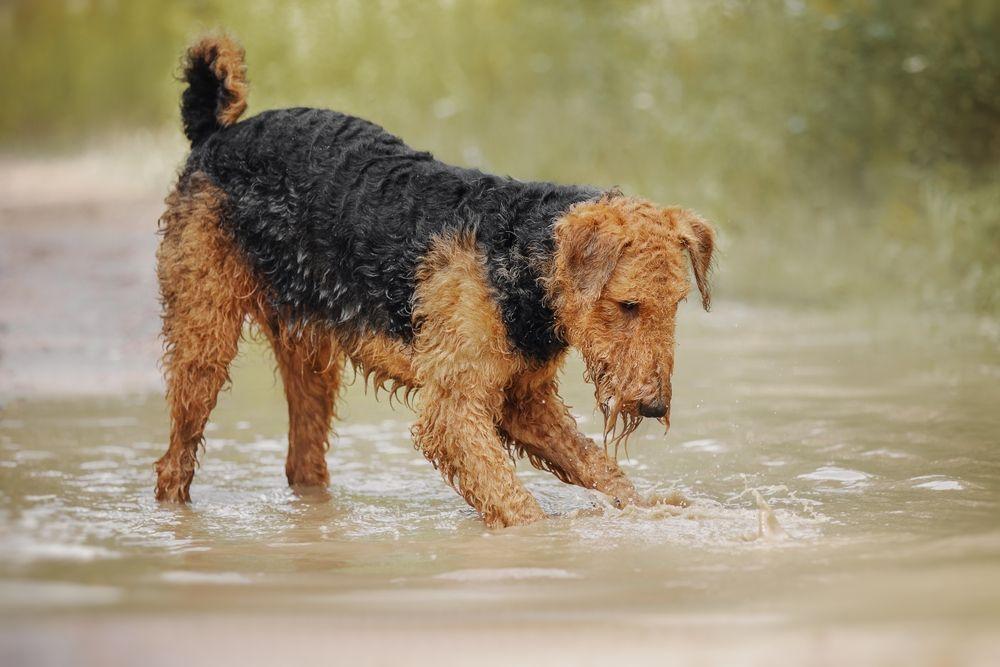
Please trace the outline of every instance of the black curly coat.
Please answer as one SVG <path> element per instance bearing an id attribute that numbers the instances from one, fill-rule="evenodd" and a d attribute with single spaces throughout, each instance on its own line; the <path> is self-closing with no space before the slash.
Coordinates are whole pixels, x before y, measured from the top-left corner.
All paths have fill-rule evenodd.
<path id="1" fill-rule="evenodd" d="M 296 320 L 321 319 L 344 332 L 380 331 L 409 342 L 414 334 L 413 301 L 417 269 L 437 236 L 467 232 L 475 238 L 485 258 L 488 276 L 512 344 L 526 357 L 546 361 L 566 346 L 554 329 L 555 319 L 539 280 L 554 252 L 553 223 L 574 203 L 595 199 L 603 193 L 593 188 L 514 180 L 442 163 L 428 153 L 415 151 L 379 126 L 362 119 L 327 110 L 298 108 L 270 111 L 210 133 L 195 143 L 184 172 L 203 172 L 229 196 L 224 219 L 251 264 L 268 285 L 277 310 Z"/>
<path id="2" fill-rule="evenodd" d="M 190 175 L 201 171 L 228 195 L 223 220 L 268 290 L 276 310 L 295 322 L 322 320 L 347 334 L 362 335 L 367 331 L 382 332 L 408 342 L 414 334 L 413 303 L 417 269 L 437 237 L 469 233 L 481 248 L 492 289 L 512 344 L 526 357 L 546 361 L 566 346 L 556 332 L 554 316 L 540 280 L 554 253 L 553 225 L 572 204 L 597 198 L 603 193 L 593 188 L 520 181 L 444 164 L 425 152 L 417 152 L 374 123 L 333 111 L 303 108 L 268 111 L 234 124 L 228 112 L 244 109 L 245 82 L 241 51 L 210 43 L 206 49 L 190 55 L 183 74 L 188 86 L 182 97 L 181 117 L 192 148 L 180 180 L 181 189 Z"/>

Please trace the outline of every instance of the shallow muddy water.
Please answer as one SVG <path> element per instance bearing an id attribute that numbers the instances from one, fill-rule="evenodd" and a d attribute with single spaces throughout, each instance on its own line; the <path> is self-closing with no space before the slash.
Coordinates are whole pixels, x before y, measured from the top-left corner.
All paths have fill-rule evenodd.
<path id="1" fill-rule="evenodd" d="M 726 637 L 792 637 L 791 644 L 831 628 L 898 632 L 886 656 L 983 662 L 996 655 L 1000 610 L 1000 334 L 991 324 L 931 322 L 853 314 L 805 314 L 720 303 L 711 315 L 687 304 L 681 317 L 672 431 L 645 424 L 630 442 L 625 468 L 644 491 L 680 490 L 694 502 L 688 509 L 614 510 L 602 498 L 519 463 L 521 476 L 553 518 L 530 527 L 489 531 L 411 445 L 409 409 L 374 401 L 357 382 L 347 390 L 328 459 L 332 479 L 328 494 L 298 495 L 284 486 L 285 406 L 266 350 L 247 345 L 210 425 L 189 508 L 154 503 L 152 463 L 166 446 L 167 422 L 160 396 L 16 401 L 4 405 L 0 430 L 0 606 L 8 624 L 2 644 L 16 654 L 55 664 L 78 644 L 66 639 L 79 622 L 113 637 L 130 627 L 138 633 L 192 611 L 211 619 L 275 617 L 252 632 L 273 633 L 302 614 L 329 631 L 357 626 L 388 641 L 389 628 L 425 635 L 426 628 L 550 628 L 556 634 L 591 625 L 614 637 L 617 627 L 649 631 L 627 643 L 634 648 L 666 631 L 687 642 L 690 632 L 710 632 L 705 643 L 724 652 Z M 562 391 L 587 432 L 598 432 L 592 396 L 575 359 L 565 370 Z"/>

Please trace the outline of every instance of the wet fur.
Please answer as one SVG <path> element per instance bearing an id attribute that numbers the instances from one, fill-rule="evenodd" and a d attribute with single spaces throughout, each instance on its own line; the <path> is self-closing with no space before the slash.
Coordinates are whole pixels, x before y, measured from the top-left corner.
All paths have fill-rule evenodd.
<path id="1" fill-rule="evenodd" d="M 161 219 L 162 240 L 158 256 L 165 339 L 164 365 L 171 416 L 171 444 L 157 464 L 157 499 L 187 502 L 206 421 L 224 384 L 246 322 L 260 329 L 273 346 L 289 408 L 288 483 L 323 487 L 329 478 L 324 456 L 346 360 L 373 384 L 409 401 L 414 391 L 419 416 L 412 429 L 414 444 L 491 527 L 536 521 L 545 514 L 515 476 L 511 455 L 523 457 L 562 480 L 606 493 L 619 504 L 644 502 L 605 448 L 582 435 L 558 393 L 557 375 L 570 345 L 581 350 L 606 422 L 606 441 L 623 442 L 638 423 L 637 404 L 669 395 L 675 306 L 687 293 L 687 259 L 691 262 L 707 308 L 712 229 L 691 212 L 585 187 L 523 182 L 447 165 L 411 148 L 373 123 L 331 111 L 308 109 L 269 111 L 239 123 L 247 92 L 241 48 L 226 37 L 200 40 L 187 54 L 181 119 L 193 147 Z M 643 310 L 632 317 L 621 310 L 622 299 L 641 300 Z"/>
<path id="2" fill-rule="evenodd" d="M 482 248 L 487 277 L 512 344 L 524 354 L 539 359 L 550 358 L 565 347 L 552 326 L 554 318 L 539 280 L 553 251 L 551 229 L 557 217 L 575 203 L 599 198 L 597 189 L 541 183 L 527 183 L 443 164 L 427 153 L 415 151 L 378 126 L 361 119 L 322 109 L 286 109 L 266 112 L 219 131 L 191 150 L 185 172 L 207 174 L 228 196 L 230 204 L 225 220 L 254 271 L 267 278 L 274 306 L 295 324 L 319 319 L 356 332 L 380 332 L 407 343 L 413 340 L 415 323 L 412 312 L 417 270 L 439 236 L 470 234 Z"/>

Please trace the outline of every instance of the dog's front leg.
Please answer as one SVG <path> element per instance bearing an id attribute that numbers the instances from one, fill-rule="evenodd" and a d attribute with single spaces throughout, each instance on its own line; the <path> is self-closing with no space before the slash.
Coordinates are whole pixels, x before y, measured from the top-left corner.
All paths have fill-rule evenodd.
<path id="1" fill-rule="evenodd" d="M 629 504 L 649 504 L 657 501 L 643 499 L 613 458 L 607 455 L 604 449 L 579 431 L 576 421 L 559 395 L 552 369 L 551 373 L 526 374 L 509 390 L 501 423 L 501 430 L 509 445 L 528 458 L 535 467 L 552 472 L 562 481 L 598 491 L 611 497 L 619 507 Z"/>
<path id="2" fill-rule="evenodd" d="M 473 397 L 449 388 L 433 385 L 422 388 L 421 396 L 422 407 L 420 416 L 413 428 L 414 443 L 470 505 L 480 513 L 485 523 L 492 528 L 526 524 L 544 518 L 544 513 L 535 499 L 523 486 L 515 474 L 514 468 L 504 449 L 496 429 L 496 410 Z"/>
<path id="3" fill-rule="evenodd" d="M 419 387 L 420 414 L 412 430 L 415 445 L 440 470 L 446 480 L 479 512 L 487 525 L 498 527 L 525 524 L 545 517 L 535 498 L 528 493 L 516 476 L 512 460 L 506 455 L 497 429 L 505 398 L 504 389 L 523 363 L 511 348 L 485 273 L 484 260 L 473 237 L 467 235 L 439 238 L 419 269 L 413 317 L 419 324 L 413 347 L 413 366 Z"/>

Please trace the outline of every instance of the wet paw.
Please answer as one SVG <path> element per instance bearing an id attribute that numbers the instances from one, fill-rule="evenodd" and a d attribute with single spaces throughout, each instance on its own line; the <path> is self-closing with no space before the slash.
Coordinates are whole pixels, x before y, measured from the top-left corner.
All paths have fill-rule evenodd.
<path id="1" fill-rule="evenodd" d="M 179 485 L 160 485 L 158 484 L 155 489 L 155 497 L 158 502 L 184 504 L 191 502 L 189 490 L 183 486 Z"/>

